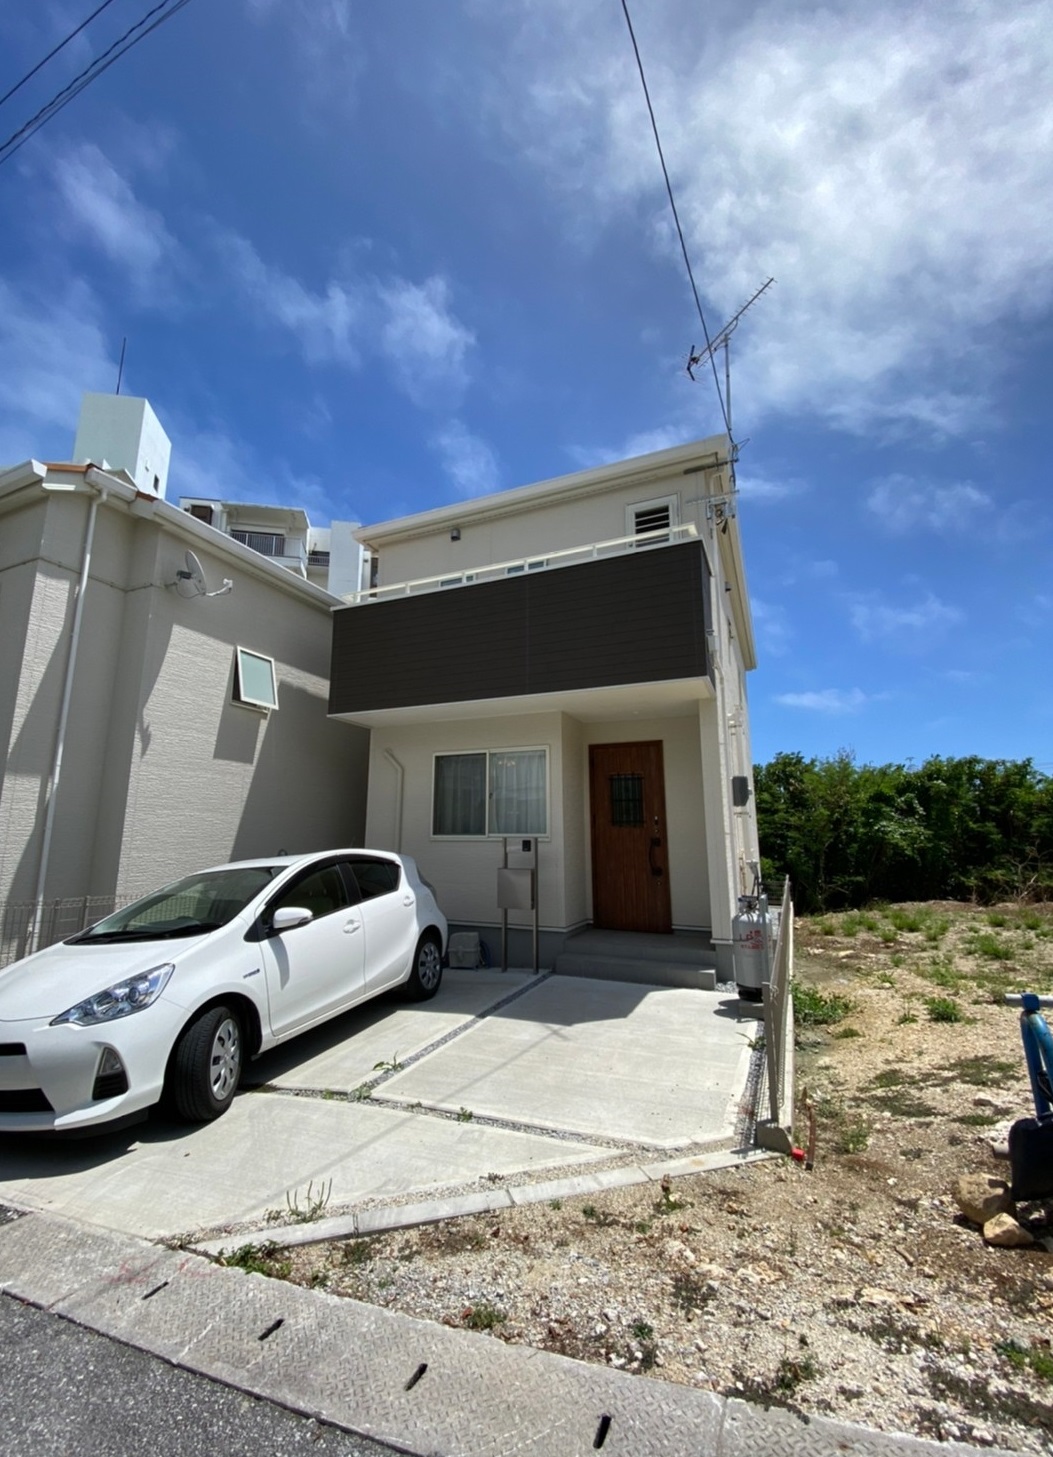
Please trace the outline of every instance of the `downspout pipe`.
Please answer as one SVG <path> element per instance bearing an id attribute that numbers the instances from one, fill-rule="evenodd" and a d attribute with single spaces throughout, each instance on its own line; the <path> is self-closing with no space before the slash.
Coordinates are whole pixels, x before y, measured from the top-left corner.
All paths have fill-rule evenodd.
<path id="1" fill-rule="evenodd" d="M 96 491 L 90 503 L 83 547 L 55 745 L 48 786 L 46 810 L 28 950 L 32 953 L 39 949 L 45 894 L 58 793 L 83 616 L 84 602 L 88 584 L 98 505 L 107 498 L 109 481 L 105 474 L 92 466 L 85 474 L 85 482 Z"/>

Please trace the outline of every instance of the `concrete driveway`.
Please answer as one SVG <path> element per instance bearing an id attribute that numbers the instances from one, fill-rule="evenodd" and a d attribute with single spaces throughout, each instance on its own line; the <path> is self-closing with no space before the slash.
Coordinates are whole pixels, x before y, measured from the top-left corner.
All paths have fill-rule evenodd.
<path id="1" fill-rule="evenodd" d="M 262 1057 L 249 1068 L 242 1090 L 227 1114 L 213 1124 L 189 1128 L 157 1117 L 119 1133 L 72 1141 L 0 1138 L 0 1200 L 151 1238 L 182 1236 L 235 1223 L 255 1223 L 276 1210 L 283 1223 L 324 1187 L 330 1210 L 577 1167 L 617 1158 L 732 1147 L 748 1075 L 757 1014 L 726 993 L 520 972 L 449 971 L 435 1001 L 411 1005 L 384 997 Z"/>

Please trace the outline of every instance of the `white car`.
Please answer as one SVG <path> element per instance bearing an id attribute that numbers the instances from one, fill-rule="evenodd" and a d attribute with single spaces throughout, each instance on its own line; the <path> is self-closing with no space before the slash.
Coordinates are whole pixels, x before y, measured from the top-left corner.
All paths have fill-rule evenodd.
<path id="1" fill-rule="evenodd" d="M 193 874 L 116 912 L 88 930 L 0 970 L 0 1130 L 27 1132 L 84 1128 L 135 1115 L 163 1099 L 183 1119 L 204 1123 L 230 1107 L 246 1060 L 388 989 L 402 985 L 413 999 L 430 998 L 440 988 L 447 922 L 411 857 L 379 851 L 348 849 L 295 857 L 275 857 L 229 864 Z"/>

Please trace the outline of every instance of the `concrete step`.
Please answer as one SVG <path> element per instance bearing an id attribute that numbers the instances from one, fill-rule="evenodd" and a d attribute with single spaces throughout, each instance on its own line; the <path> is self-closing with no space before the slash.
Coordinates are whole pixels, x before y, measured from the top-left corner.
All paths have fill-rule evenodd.
<path id="1" fill-rule="evenodd" d="M 680 987 L 714 990 L 716 986 L 716 973 L 714 968 L 679 964 L 675 962 L 622 957 L 596 956 L 563 952 L 556 959 L 553 970 L 556 974 L 659 986 Z"/>
<path id="2" fill-rule="evenodd" d="M 597 978 L 654 985 L 714 989 L 716 984 L 715 958 L 709 937 L 699 933 L 663 935 L 599 930 L 590 928 L 569 938 L 556 958 L 553 969 L 556 974 Z"/>

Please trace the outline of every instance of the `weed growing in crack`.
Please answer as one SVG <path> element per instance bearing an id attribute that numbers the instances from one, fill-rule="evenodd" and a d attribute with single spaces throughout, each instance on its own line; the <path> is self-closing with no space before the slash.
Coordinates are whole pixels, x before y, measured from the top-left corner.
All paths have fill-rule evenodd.
<path id="1" fill-rule="evenodd" d="M 217 1263 L 225 1267 L 240 1269 L 246 1273 L 255 1273 L 278 1279 L 287 1279 L 291 1272 L 291 1260 L 280 1257 L 280 1246 L 273 1242 L 266 1242 L 259 1244 L 248 1243 L 231 1252 L 218 1257 Z"/>

